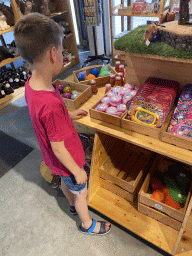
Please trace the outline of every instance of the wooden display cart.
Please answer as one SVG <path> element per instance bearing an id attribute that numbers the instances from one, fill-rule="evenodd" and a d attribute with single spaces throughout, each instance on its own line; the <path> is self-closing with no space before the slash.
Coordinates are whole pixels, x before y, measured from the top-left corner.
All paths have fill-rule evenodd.
<path id="1" fill-rule="evenodd" d="M 126 228 L 139 236 L 172 255 L 184 256 L 188 256 L 192 255 L 192 214 L 190 215 L 192 207 L 192 198 L 190 198 L 189 203 L 184 216 L 181 227 L 178 231 L 139 212 L 135 203 L 130 202 L 105 188 L 101 182 L 99 170 L 102 166 L 107 156 L 107 149 L 112 145 L 114 140 L 124 141 L 129 145 L 135 145 L 175 160 L 192 167 L 192 151 L 188 150 L 166 143 L 154 138 L 131 131 L 126 130 L 111 124 L 106 123 L 103 121 L 92 119 L 89 115 L 87 116 L 75 121 L 78 125 L 82 125 L 90 128 L 96 130 L 92 160 L 89 188 L 89 197 L 88 202 L 89 206 Z M 168 68 L 168 71 L 164 74 L 159 65 L 156 66 L 156 71 L 151 73 L 149 72 L 145 75 L 147 76 L 151 75 L 171 79 L 179 80 L 178 81 L 183 85 L 190 80 L 184 77 L 189 71 L 192 72 L 191 63 L 181 61 L 180 63 L 173 62 L 169 63 L 177 69 L 172 74 L 168 75 L 171 69 Z M 97 95 L 93 95 L 88 101 L 83 104 L 81 108 L 87 111 L 102 98 L 105 92 L 105 87 L 99 89 Z M 127 70 L 127 74 L 129 74 L 129 78 L 139 86 L 142 82 L 140 83 L 134 79 L 138 76 L 145 80 L 145 77 L 142 77 L 143 69 L 140 72 L 134 71 L 128 65 Z M 162 66 L 167 70 L 167 64 L 165 61 Z M 73 80 L 73 76 L 69 76 L 68 81 Z M 181 68 L 183 73 L 179 72 L 178 68 Z M 155 68 L 153 65 L 153 71 Z"/>

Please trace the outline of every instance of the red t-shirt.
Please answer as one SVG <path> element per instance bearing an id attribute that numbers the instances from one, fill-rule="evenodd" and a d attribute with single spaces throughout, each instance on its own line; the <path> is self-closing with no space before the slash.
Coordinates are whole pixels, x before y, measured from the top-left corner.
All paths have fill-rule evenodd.
<path id="1" fill-rule="evenodd" d="M 51 169 L 54 174 L 68 176 L 72 174 L 58 159 L 53 152 L 51 146 L 50 141 L 64 141 L 65 146 L 68 151 L 71 155 L 78 166 L 81 168 L 85 165 L 85 157 L 83 147 L 80 139 L 62 98 L 58 90 L 55 85 L 52 86 L 56 89 L 53 91 L 37 91 L 32 89 L 29 85 L 29 78 L 25 85 L 25 99 L 28 106 L 29 111 L 33 127 L 35 133 L 43 156 L 43 160 L 47 166 Z"/>

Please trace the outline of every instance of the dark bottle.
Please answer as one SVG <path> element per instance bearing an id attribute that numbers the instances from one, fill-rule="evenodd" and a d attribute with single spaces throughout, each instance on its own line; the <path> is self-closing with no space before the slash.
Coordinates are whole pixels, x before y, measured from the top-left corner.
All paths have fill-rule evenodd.
<path id="1" fill-rule="evenodd" d="M 20 82 L 19 78 L 15 78 L 14 81 L 14 83 L 13 88 L 16 89 L 20 87 L 19 84 L 20 86 Z"/>
<path id="2" fill-rule="evenodd" d="M 5 82 L 4 82 L 1 88 L 4 90 L 6 95 L 8 95 L 14 92 L 13 88 L 11 87 L 9 83 Z"/>

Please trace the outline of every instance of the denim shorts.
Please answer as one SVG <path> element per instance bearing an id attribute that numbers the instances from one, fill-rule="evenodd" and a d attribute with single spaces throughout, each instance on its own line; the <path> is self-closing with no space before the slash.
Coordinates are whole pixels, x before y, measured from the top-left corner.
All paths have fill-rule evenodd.
<path id="1" fill-rule="evenodd" d="M 87 186 L 87 182 L 82 184 L 77 184 L 76 180 L 74 176 L 75 175 L 66 176 L 62 176 L 60 175 L 61 178 L 64 182 L 70 191 L 71 193 L 76 194 L 80 194 L 84 192 L 86 190 Z"/>

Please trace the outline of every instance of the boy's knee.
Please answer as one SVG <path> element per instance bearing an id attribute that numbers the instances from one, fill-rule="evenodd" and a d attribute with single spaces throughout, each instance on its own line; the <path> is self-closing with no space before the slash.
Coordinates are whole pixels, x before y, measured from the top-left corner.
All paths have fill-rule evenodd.
<path id="1" fill-rule="evenodd" d="M 83 192 L 79 194 L 75 194 L 75 196 L 78 200 L 78 198 L 82 198 L 85 197 L 86 198 L 88 194 L 88 192 L 87 187 Z"/>

